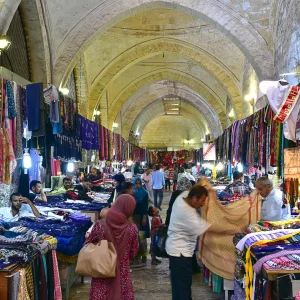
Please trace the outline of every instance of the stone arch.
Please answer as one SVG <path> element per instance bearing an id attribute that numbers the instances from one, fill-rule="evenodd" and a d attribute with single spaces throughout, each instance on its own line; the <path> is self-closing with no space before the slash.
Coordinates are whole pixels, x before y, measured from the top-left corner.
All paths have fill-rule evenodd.
<path id="1" fill-rule="evenodd" d="M 108 107 L 109 111 L 108 118 L 107 117 L 107 104 L 104 98 L 101 99 L 100 106 L 101 113 L 104 126 L 108 126 L 110 129 L 113 121 L 123 105 L 129 98 L 132 95 L 140 89 L 149 84 L 163 80 L 169 80 L 180 83 L 188 87 L 192 90 L 197 94 L 201 95 L 201 98 L 211 105 L 214 110 L 218 115 L 218 117 L 223 125 L 224 127 L 226 122 L 226 116 L 225 105 L 222 100 L 217 98 L 213 93 L 213 91 L 208 90 L 206 86 L 203 86 L 199 80 L 186 73 L 177 70 L 164 68 L 164 69 L 157 70 L 149 73 L 142 77 L 134 81 L 123 90 L 119 94 L 112 102 L 112 105 Z M 108 124 L 105 123 L 105 120 L 108 120 Z"/>
<path id="2" fill-rule="evenodd" d="M 13 0 L 15 1 L 7 0 L 3 0 L 1 1 L 0 2 L 0 35 L 6 34 L 14 15 L 16 12 L 21 2 L 21 0 Z"/>
<path id="3" fill-rule="evenodd" d="M 122 108 L 120 112 L 122 115 L 122 135 L 126 138 L 129 134 L 131 128 L 136 119 L 138 114 L 143 111 L 148 106 L 169 94 L 175 95 L 179 97 L 189 104 L 193 106 L 195 111 L 201 112 L 201 117 L 207 128 L 212 134 L 215 137 L 219 136 L 223 131 L 222 126 L 217 114 L 211 107 L 200 95 L 196 93 L 192 90 L 185 86 L 180 86 L 175 89 L 165 86 L 162 87 L 154 84 L 155 85 L 148 85 L 142 88 L 137 92 L 129 98 Z M 138 100 L 142 98 L 142 101 Z M 153 90 L 153 92 L 149 91 Z"/>
<path id="4" fill-rule="evenodd" d="M 97 77 L 92 84 L 89 99 L 90 111 L 96 106 L 98 100 L 110 82 L 118 76 L 119 76 L 138 62 L 162 52 L 171 52 L 176 53 L 188 58 L 189 60 L 198 65 L 203 69 L 210 73 L 229 94 L 234 102 L 240 117 L 242 114 L 242 107 L 240 87 L 240 83 L 233 73 L 219 60 L 204 50 L 189 43 L 168 38 L 159 38 L 144 42 L 129 49 L 116 58 L 102 70 L 99 73 Z"/>
<path id="5" fill-rule="evenodd" d="M 153 102 L 143 109 L 136 118 L 131 128 L 134 132 L 138 131 L 141 137 L 145 128 L 149 122 L 159 116 L 165 115 L 165 112 L 163 104 L 162 99 L 158 99 Z M 206 124 L 204 124 L 202 119 L 203 117 L 201 113 L 192 105 L 185 102 L 185 100 L 181 100 L 180 116 L 181 115 L 193 121 L 199 130 L 201 137 L 204 137 L 206 132 Z"/>
<path id="6" fill-rule="evenodd" d="M 269 51 L 267 43 L 262 36 L 250 22 L 225 4 L 217 0 L 200 0 L 196 1 L 184 0 L 166 0 L 162 1 L 144 0 L 129 0 L 120 2 L 115 0 L 105 4 L 101 3 L 76 24 L 73 28 L 71 28 L 56 50 L 56 59 L 54 67 L 55 75 L 55 83 L 59 84 L 63 78 L 67 78 L 81 54 L 80 52 L 84 52 L 90 44 L 104 32 L 112 26 L 125 19 L 139 12 L 155 8 L 167 8 L 194 15 L 200 18 L 216 28 L 231 40 L 244 54 L 252 65 L 257 74 L 259 79 L 273 78 L 274 74 L 273 54 Z"/>

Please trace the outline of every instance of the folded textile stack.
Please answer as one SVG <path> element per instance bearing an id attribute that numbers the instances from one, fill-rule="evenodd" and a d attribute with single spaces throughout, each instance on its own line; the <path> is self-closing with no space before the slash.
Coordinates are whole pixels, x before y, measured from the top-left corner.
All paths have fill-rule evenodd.
<path id="1" fill-rule="evenodd" d="M 263 275 L 263 270 L 268 273 L 272 272 L 277 274 L 284 273 L 292 273 L 296 271 L 300 271 L 300 222 L 292 220 L 287 221 L 273 222 L 263 222 L 253 223 L 247 228 L 243 234 L 236 235 L 234 239 L 236 246 L 237 257 L 235 269 L 235 288 L 232 300 L 253 299 L 264 299 L 266 288 L 266 279 Z"/>

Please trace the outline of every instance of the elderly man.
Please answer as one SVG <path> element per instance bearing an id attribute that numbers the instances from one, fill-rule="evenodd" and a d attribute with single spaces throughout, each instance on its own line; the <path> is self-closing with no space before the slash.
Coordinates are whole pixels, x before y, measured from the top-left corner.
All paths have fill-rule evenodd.
<path id="1" fill-rule="evenodd" d="M 10 207 L 1 207 L 0 210 L 0 219 L 1 219 L 8 222 L 18 221 L 20 217 L 40 217 L 40 213 L 34 205 L 28 198 L 22 197 L 22 195 L 18 193 L 15 193 L 10 196 Z M 24 203 L 25 205 L 22 204 Z"/>
<path id="2" fill-rule="evenodd" d="M 263 200 L 261 215 L 261 220 L 268 221 L 277 221 L 281 220 L 288 219 L 290 215 L 289 209 L 289 205 L 285 206 L 284 203 L 284 196 L 282 191 L 273 187 L 273 182 L 266 177 L 260 177 L 256 182 L 256 189 L 264 199 Z"/>

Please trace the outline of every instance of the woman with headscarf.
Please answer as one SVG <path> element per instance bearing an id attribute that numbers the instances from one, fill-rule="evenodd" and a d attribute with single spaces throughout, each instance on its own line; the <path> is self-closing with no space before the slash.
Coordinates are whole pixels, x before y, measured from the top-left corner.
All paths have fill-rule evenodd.
<path id="1" fill-rule="evenodd" d="M 89 238 L 87 239 L 86 243 L 97 243 L 101 240 L 107 240 L 112 242 L 117 252 L 117 258 L 116 277 L 103 279 L 97 278 L 92 278 L 90 294 L 90 300 L 126 300 L 134 300 L 134 291 L 130 274 L 130 260 L 135 257 L 139 247 L 138 240 L 138 230 L 136 225 L 132 223 L 131 217 L 135 208 L 136 202 L 133 196 L 127 194 L 119 196 L 114 205 L 108 212 L 105 219 L 97 222 L 94 227 Z"/>
<path id="2" fill-rule="evenodd" d="M 188 178 L 184 177 L 182 177 L 179 181 L 177 186 L 177 190 L 173 192 L 170 199 L 169 206 L 167 212 L 166 220 L 165 222 L 166 226 L 169 226 L 173 206 L 176 199 L 181 193 L 191 188 L 192 186 L 192 184 Z"/>
<path id="3" fill-rule="evenodd" d="M 135 260 L 135 263 L 138 264 L 141 262 L 146 264 L 147 258 L 147 240 L 150 236 L 150 229 L 148 217 L 148 205 L 149 195 L 147 191 L 143 187 L 141 178 L 135 178 L 134 183 L 134 197 L 136 201 L 136 207 L 133 214 L 133 221 L 137 226 L 139 230 L 139 242 L 140 244 L 138 253 Z"/>
<path id="4" fill-rule="evenodd" d="M 120 173 L 115 175 L 111 178 L 114 180 L 114 184 L 115 188 L 112 193 L 108 201 L 108 203 L 110 203 L 115 202 L 117 198 L 119 193 L 121 192 L 122 188 L 121 184 L 123 183 L 121 182 L 125 182 L 125 178 L 123 174 Z"/>

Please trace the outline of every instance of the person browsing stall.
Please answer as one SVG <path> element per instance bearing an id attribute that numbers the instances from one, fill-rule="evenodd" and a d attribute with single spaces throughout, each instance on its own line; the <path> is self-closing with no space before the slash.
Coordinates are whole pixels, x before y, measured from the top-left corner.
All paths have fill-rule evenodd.
<path id="1" fill-rule="evenodd" d="M 225 188 L 224 192 L 231 194 L 234 194 L 247 195 L 251 194 L 252 190 L 249 186 L 249 185 L 243 182 L 243 177 L 244 177 L 243 173 L 238 171 L 234 171 L 233 174 L 233 178 L 234 182 L 230 184 Z"/>
<path id="2" fill-rule="evenodd" d="M 15 193 L 10 196 L 9 205 L 9 207 L 1 207 L 0 210 L 0 219 L 5 220 L 3 221 L 10 222 L 17 221 L 20 219 L 18 218 L 27 217 L 40 217 L 40 213 L 39 212 L 32 202 L 27 198 L 18 193 Z M 23 205 L 23 203 L 27 204 L 29 205 Z"/>
<path id="3" fill-rule="evenodd" d="M 163 199 L 163 188 L 165 184 L 164 175 L 164 173 L 160 172 L 160 169 L 158 165 L 156 166 L 156 170 L 152 175 L 152 183 L 154 198 L 154 206 L 160 209 L 161 211 L 161 206 Z M 157 202 L 157 198 L 159 197 L 159 202 Z"/>
<path id="4" fill-rule="evenodd" d="M 28 195 L 29 200 L 33 202 L 33 201 L 42 202 L 47 202 L 47 197 L 44 191 L 43 191 L 41 182 L 36 180 L 32 180 L 30 184 L 30 188 L 29 197 Z"/>
<path id="5" fill-rule="evenodd" d="M 196 246 L 198 236 L 207 230 L 209 226 L 198 214 L 197 210 L 205 204 L 205 201 L 208 196 L 207 188 L 197 185 L 192 187 L 189 191 L 186 191 L 179 195 L 173 206 L 171 218 L 168 230 L 168 237 L 166 241 L 166 251 L 169 256 L 171 274 L 172 292 L 172 300 L 191 300 L 192 298 L 191 292 L 193 268 L 193 256 Z"/>
<path id="6" fill-rule="evenodd" d="M 259 193 L 263 198 L 261 213 L 261 220 L 266 221 L 278 221 L 288 219 L 290 214 L 286 208 L 283 201 L 284 197 L 282 191 L 273 187 L 273 182 L 266 177 L 260 177 L 256 182 L 256 188 Z"/>

